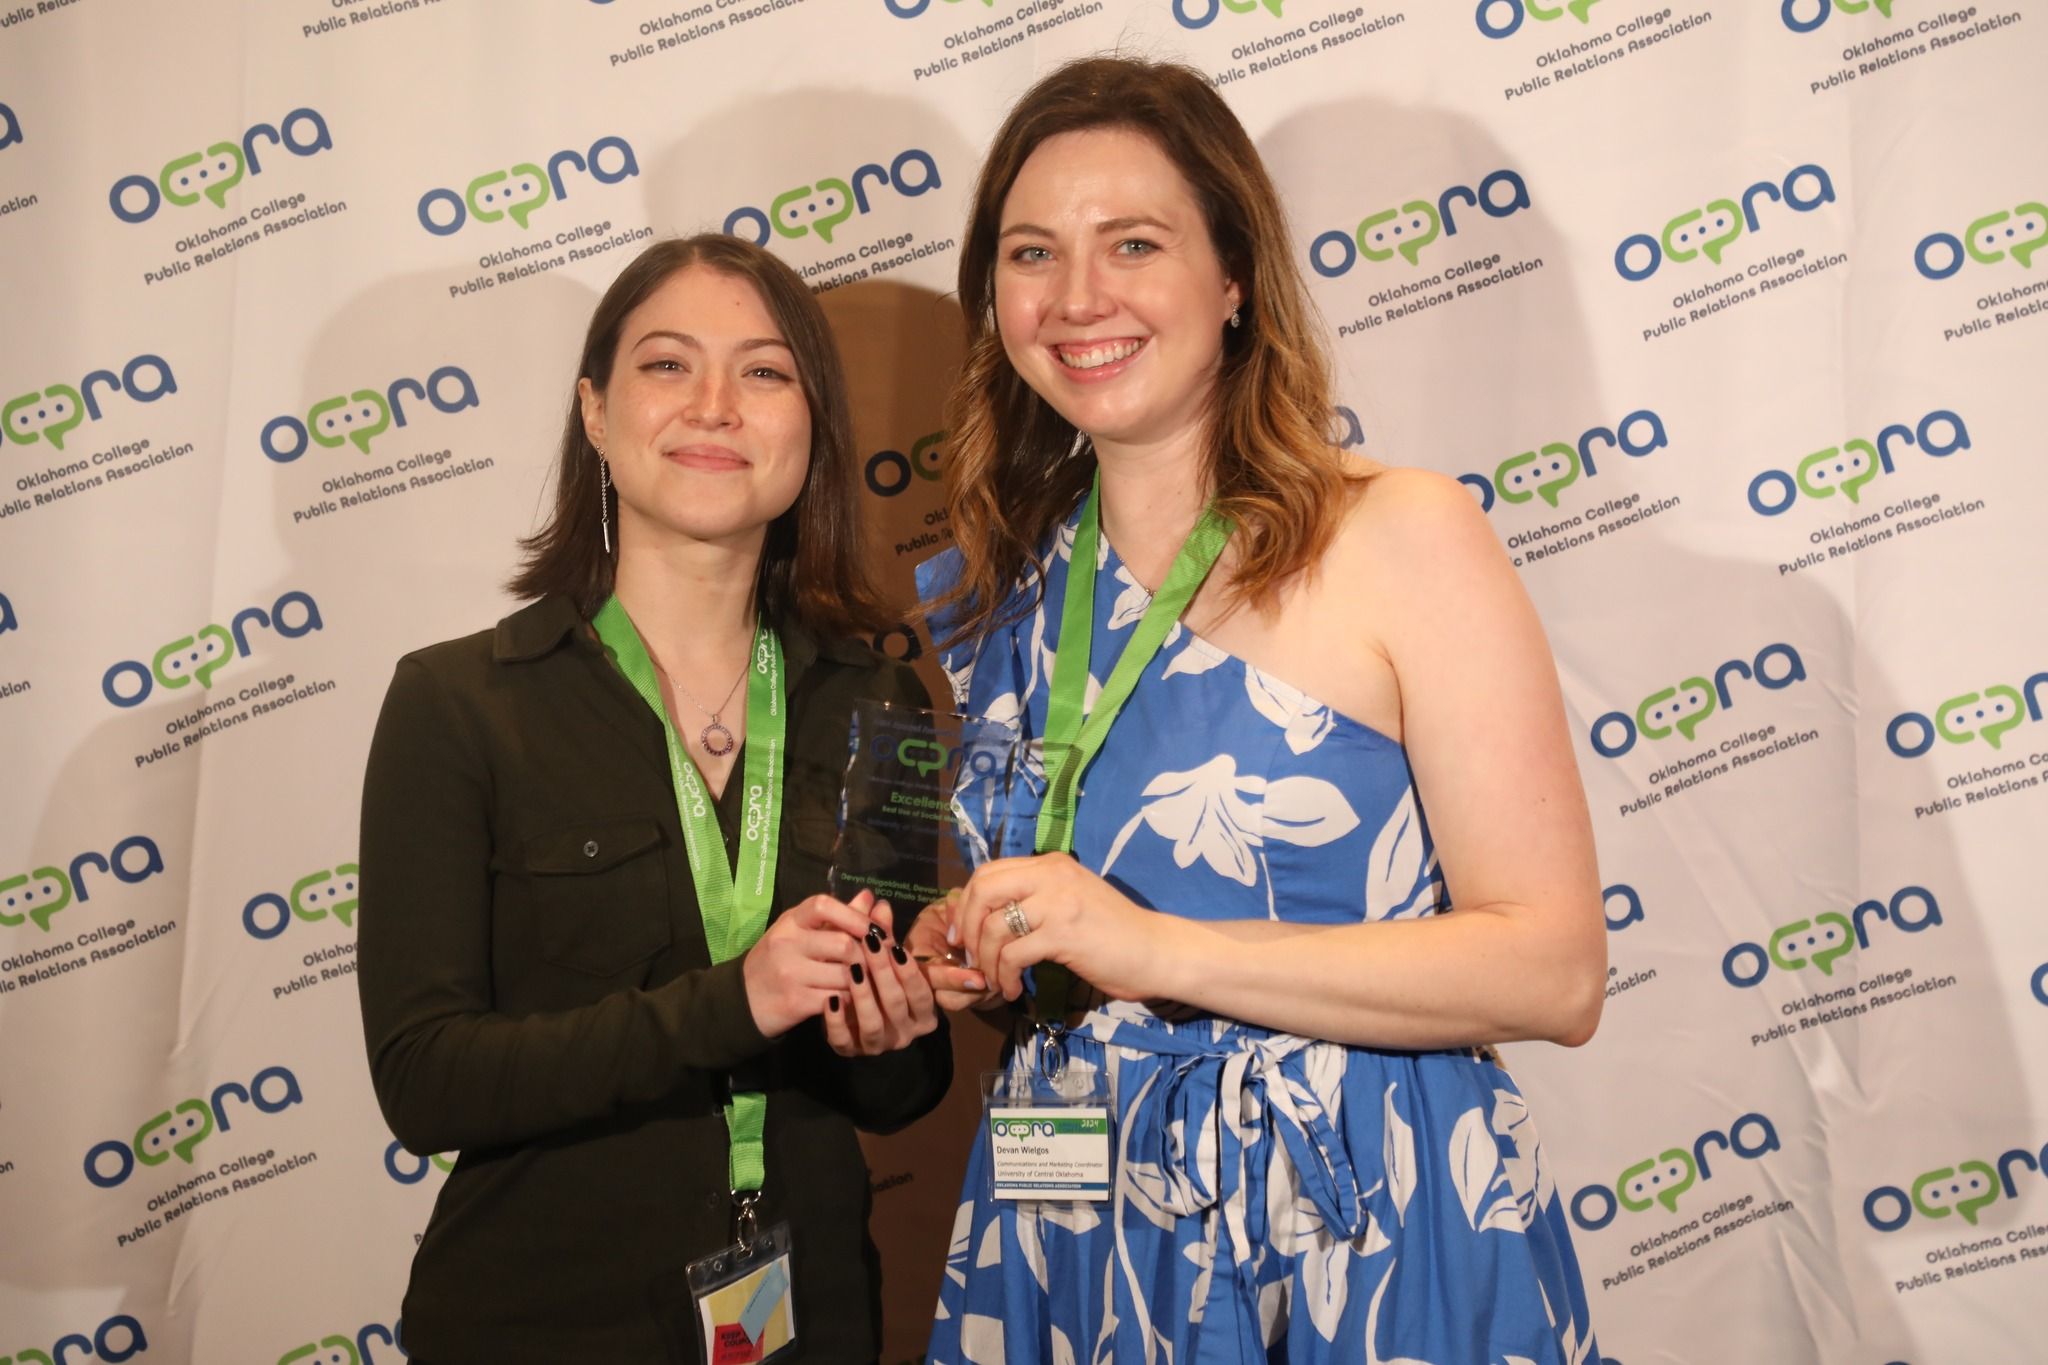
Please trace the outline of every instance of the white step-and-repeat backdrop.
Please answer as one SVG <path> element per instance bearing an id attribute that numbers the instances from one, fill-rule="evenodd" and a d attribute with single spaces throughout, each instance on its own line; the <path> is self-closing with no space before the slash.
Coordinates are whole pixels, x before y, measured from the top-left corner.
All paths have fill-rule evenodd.
<path id="1" fill-rule="evenodd" d="M 1462 477 L 1512 552 L 1552 634 L 1600 839 L 1614 967 L 1602 1032 L 1587 1049 L 1511 1048 L 1566 1190 L 1604 1353 L 1616 1362 L 1999 1362 L 2038 1359 L 2048 1318 L 2048 922 L 2039 888 L 2048 815 L 2041 370 L 2048 357 L 2048 155 L 2040 96 L 2048 17 L 2033 0 L 1570 0 L 560 0 L 512 7 L 473 0 L 7 0 L 0 33 L 0 1361 L 397 1362 L 406 1264 L 450 1162 L 397 1149 L 369 1091 L 355 1004 L 356 805 L 368 732 L 397 655 L 496 620 L 516 537 L 534 524 L 588 309 L 642 242 L 719 227 L 772 245 L 820 290 L 850 363 L 878 554 L 896 587 L 943 541 L 941 397 L 960 342 L 949 283 L 977 156 L 1012 98 L 1056 61 L 1112 47 L 1181 57 L 1209 73 L 1249 127 L 1288 196 L 1299 256 L 1340 356 L 1343 443 Z M 897 1361 L 919 1352 L 969 1120 L 958 1106 L 873 1153 Z M 822 186 L 838 208 L 786 222 Z"/>

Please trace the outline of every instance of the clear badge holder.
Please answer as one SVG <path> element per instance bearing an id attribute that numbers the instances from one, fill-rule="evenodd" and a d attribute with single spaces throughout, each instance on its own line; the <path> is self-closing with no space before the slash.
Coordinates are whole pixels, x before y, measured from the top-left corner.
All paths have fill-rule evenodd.
<path id="1" fill-rule="evenodd" d="M 1099 1202 L 1110 1199 L 1114 1186 L 1116 1107 L 1104 1070 L 1070 1056 L 1061 1030 L 1034 1028 L 1029 1038 L 1015 1050 L 1009 1070 L 982 1074 L 982 1141 L 985 1145 L 985 1194 L 994 1199 L 1018 1201 Z"/>
<path id="2" fill-rule="evenodd" d="M 750 1207 L 743 1216 L 740 1241 L 688 1265 L 687 1278 L 695 1308 L 703 1361 L 708 1365 L 752 1365 L 795 1360 L 797 1340 L 794 1316 L 790 1229 L 788 1223 L 778 1223 L 757 1234 L 752 1230 Z"/>

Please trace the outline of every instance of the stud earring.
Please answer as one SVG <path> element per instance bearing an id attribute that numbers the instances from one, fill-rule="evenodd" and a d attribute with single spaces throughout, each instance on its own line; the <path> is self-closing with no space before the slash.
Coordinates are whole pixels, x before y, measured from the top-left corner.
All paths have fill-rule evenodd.
<path id="1" fill-rule="evenodd" d="M 610 484 L 608 466 L 602 447 L 594 447 L 600 461 L 600 504 L 601 530 L 605 552 L 610 555 L 612 549 L 609 537 L 609 492 Z"/>

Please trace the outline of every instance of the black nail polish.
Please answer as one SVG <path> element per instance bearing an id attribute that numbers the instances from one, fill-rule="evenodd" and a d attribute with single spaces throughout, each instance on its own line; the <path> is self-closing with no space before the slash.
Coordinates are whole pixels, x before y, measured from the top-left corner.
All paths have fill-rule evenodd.
<path id="1" fill-rule="evenodd" d="M 840 999 L 836 994 L 828 998 L 828 1007 L 830 1011 L 836 1013 L 841 1009 Z"/>
<path id="2" fill-rule="evenodd" d="M 899 966 L 907 963 L 907 955 L 904 949 L 899 945 L 892 947 L 892 953 L 895 961 Z"/>
<path id="3" fill-rule="evenodd" d="M 865 975 L 864 969 L 860 963 L 856 962 L 851 965 L 851 976 L 853 983 L 857 986 L 864 983 Z"/>
<path id="4" fill-rule="evenodd" d="M 880 925 L 871 925 L 868 930 L 866 940 L 868 951 L 872 953 L 879 952 L 886 937 Z"/>

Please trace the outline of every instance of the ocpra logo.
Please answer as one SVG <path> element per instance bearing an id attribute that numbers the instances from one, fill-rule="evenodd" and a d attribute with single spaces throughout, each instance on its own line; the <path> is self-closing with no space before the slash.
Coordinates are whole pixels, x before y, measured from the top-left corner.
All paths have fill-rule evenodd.
<path id="1" fill-rule="evenodd" d="M 105 1319 L 90 1336 L 80 1332 L 69 1333 L 58 1339 L 47 1352 L 31 1348 L 21 1348 L 11 1355 L 0 1355 L 0 1365 L 54 1365 L 64 1365 L 74 1351 L 111 1362 L 127 1361 L 147 1350 L 149 1343 L 141 1323 L 133 1316 L 122 1314 Z M 116 1331 L 125 1334 L 117 1338 Z"/>
<path id="2" fill-rule="evenodd" d="M 1592 725 L 1589 738 L 1594 749 L 1605 758 L 1617 759 L 1632 749 L 1639 735 L 1652 741 L 1667 738 L 1675 728 L 1687 742 L 1695 740 L 1698 727 L 1716 711 L 1732 709 L 1735 702 L 1730 690 L 1730 677 L 1752 679 L 1768 690 L 1781 690 L 1807 677 L 1799 652 L 1787 643 L 1776 643 L 1763 647 L 1749 664 L 1739 659 L 1726 661 L 1715 670 L 1711 679 L 1697 675 L 1648 695 L 1639 704 L 1633 716 L 1617 711 L 1602 714 Z M 1619 740 L 1608 739 L 1609 730 L 1618 726 L 1622 732 Z M 1768 671 L 1774 663 L 1782 670 L 1776 677 Z"/>
<path id="3" fill-rule="evenodd" d="M 865 468 L 865 482 L 872 492 L 881 497 L 894 497 L 909 487 L 913 476 L 930 483 L 940 479 L 944 452 L 940 444 L 947 434 L 944 430 L 919 436 L 911 445 L 908 455 L 893 449 L 883 449 L 870 457 Z"/>
<path id="4" fill-rule="evenodd" d="M 1520 28 L 1526 16 L 1542 22 L 1554 21 L 1567 13 L 1582 23 L 1589 23 L 1589 10 L 1601 0 L 1569 0 L 1561 5 L 1546 5 L 1537 0 L 1480 0 L 1474 18 L 1481 32 L 1490 38 L 1503 39 L 1511 36 Z M 1508 10 L 1508 18 L 1503 22 L 1496 17 L 1496 12 L 1502 9 Z"/>
<path id="5" fill-rule="evenodd" d="M 1523 504 L 1539 496 L 1553 509 L 1557 507 L 1560 492 L 1583 478 L 1596 478 L 1599 472 L 1592 453 L 1596 440 L 1638 459 L 1669 445 L 1662 418 L 1652 410 L 1640 409 L 1625 415 L 1612 429 L 1599 425 L 1584 432 L 1574 444 L 1551 442 L 1534 451 L 1527 451 L 1500 462 L 1491 479 L 1477 473 L 1460 474 L 1459 481 L 1475 489 L 1483 511 L 1492 511 L 1496 498 L 1511 504 Z"/>
<path id="6" fill-rule="evenodd" d="M 1891 18 L 1894 0 L 1782 0 L 1781 17 L 1786 27 L 1797 33 L 1806 33 L 1817 29 L 1829 19 L 1833 11 L 1838 10 L 1846 14 L 1860 14 L 1874 7 L 1886 19 Z M 1815 12 L 1811 18 L 1805 19 L 1798 17 L 1797 11 L 1802 8 L 1802 3 L 1812 5 Z"/>
<path id="7" fill-rule="evenodd" d="M 384 1167 L 389 1177 L 401 1185 L 412 1185 L 423 1181 L 431 1168 L 449 1173 L 455 1167 L 454 1154 L 440 1153 L 429 1156 L 415 1156 L 407 1151 L 400 1142 L 394 1139 L 385 1150 Z"/>
<path id="8" fill-rule="evenodd" d="M 1961 269 L 1966 258 L 1985 265 L 1997 264 L 2009 255 L 2024 269 L 2031 269 L 2032 256 L 2048 239 L 2048 204 L 2034 201 L 1979 217 L 1968 226 L 1961 240 L 1947 231 L 1937 231 L 1922 239 L 1915 249 L 1914 260 L 1919 273 L 1931 280 L 1948 279 Z M 1944 247 L 1947 252 L 1945 265 L 1934 265 L 1931 253 Z"/>
<path id="9" fill-rule="evenodd" d="M 751 784 L 748 788 L 744 815 L 742 837 L 749 842 L 759 838 L 766 820 L 765 789 L 762 784 Z"/>
<path id="10" fill-rule="evenodd" d="M 405 1354 L 402 1342 L 402 1319 L 388 1327 L 379 1323 L 366 1324 L 352 1338 L 338 1334 L 326 1336 L 316 1343 L 308 1343 L 285 1353 L 279 1358 L 278 1365 L 355 1365 L 374 1365 L 376 1357 L 371 1347 L 374 1340 L 397 1349 L 402 1358 Z"/>
<path id="11" fill-rule="evenodd" d="M 814 231 L 829 245 L 834 230 L 857 211 L 863 215 L 872 211 L 868 191 L 872 184 L 891 187 L 904 197 L 918 197 L 943 184 L 934 159 L 922 149 L 910 148 L 898 154 L 887 168 L 873 162 L 857 167 L 847 179 L 831 177 L 790 189 L 774 197 L 768 213 L 747 205 L 732 210 L 723 221 L 723 232 L 745 237 L 739 225 L 751 221 L 756 228 L 749 240 L 765 247 L 773 234 L 794 240 Z M 920 171 L 920 183 L 909 184 L 905 173 L 914 167 Z"/>
<path id="12" fill-rule="evenodd" d="M 10 106 L 0 102 L 0 151 L 23 142 L 23 135 L 17 116 Z"/>
<path id="13" fill-rule="evenodd" d="M 1173 0 L 1173 15 L 1182 27 L 1192 30 L 1204 28 L 1214 21 L 1222 11 L 1240 14 L 1251 14 L 1262 8 L 1277 19 L 1281 18 L 1285 0 Z"/>
<path id="14" fill-rule="evenodd" d="M 1996 684 L 1945 700 L 1935 710 L 1934 719 L 1912 710 L 1894 717 L 1886 728 L 1887 747 L 1899 758 L 1912 758 L 1927 754 L 1937 736 L 1949 744 L 1964 744 L 1980 738 L 1996 751 L 2001 748 L 2004 735 L 2026 720 L 2037 722 L 2043 718 L 2041 690 L 2048 685 L 2048 670 L 2029 676 L 2019 688 L 2006 684 Z"/>
<path id="15" fill-rule="evenodd" d="M 236 1098 L 267 1116 L 304 1101 L 294 1073 L 282 1066 L 272 1066 L 256 1073 L 247 1087 L 229 1081 L 215 1088 L 209 1099 L 189 1098 L 138 1126 L 132 1143 L 109 1139 L 94 1146 L 84 1157 L 86 1179 L 99 1188 L 116 1188 L 130 1177 L 138 1160 L 144 1166 L 160 1166 L 173 1155 L 191 1165 L 194 1151 L 215 1132 L 232 1130 L 226 1101 Z M 111 1172 L 106 1168 L 111 1157 Z"/>
<path id="16" fill-rule="evenodd" d="M 1894 1232 L 1905 1226 L 1916 1213 L 1933 1220 L 1958 1215 L 1975 1227 L 1981 1210 L 2003 1198 L 2020 1198 L 2014 1174 L 2016 1166 L 2038 1174 L 2048 1165 L 2048 1143 L 2036 1152 L 2023 1148 L 2008 1149 L 1993 1164 L 1977 1158 L 1924 1172 L 1911 1183 L 1910 1193 L 1890 1184 L 1872 1189 L 1862 1203 L 1865 1220 L 1877 1231 Z"/>
<path id="17" fill-rule="evenodd" d="M 534 212 L 552 200 L 564 200 L 570 196 L 563 168 L 583 171 L 600 184 L 611 185 L 639 174 L 634 148 L 622 137 L 608 136 L 595 140 L 584 154 L 564 148 L 548 158 L 545 169 L 538 163 L 526 162 L 484 173 L 471 180 L 462 194 L 446 188 L 430 189 L 420 197 L 416 213 L 421 226 L 436 236 L 451 235 L 461 230 L 472 216 L 479 223 L 496 223 L 509 216 L 523 230 Z M 601 162 L 601 153 L 608 150 L 617 153 L 618 166 L 608 170 Z M 447 210 L 438 222 L 433 212 L 437 204 Z"/>
<path id="18" fill-rule="evenodd" d="M 292 415 L 277 416 L 263 426 L 260 441 L 264 454 L 274 462 L 290 463 L 306 453 L 308 441 L 326 448 L 337 448 L 350 441 L 366 456 L 374 439 L 395 424 L 401 430 L 409 424 L 403 401 L 407 393 L 430 402 L 437 411 L 450 414 L 481 405 L 471 376 L 460 366 L 445 365 L 433 370 L 424 382 L 406 376 L 395 380 L 381 394 L 375 389 L 360 389 L 346 396 L 336 395 L 311 405 L 303 421 Z"/>
<path id="19" fill-rule="evenodd" d="M 991 1122 L 991 1134 L 997 1138 L 1014 1138 L 1019 1140 L 1048 1139 L 1057 1136 L 1057 1127 L 1053 1122 L 1041 1120 L 997 1119 Z"/>
<path id="20" fill-rule="evenodd" d="M 132 835 L 115 844 L 108 854 L 88 850 L 71 859 L 67 869 L 47 865 L 0 882 L 0 927 L 19 927 L 26 921 L 48 933 L 52 918 L 75 901 L 83 905 L 92 899 L 84 874 L 89 867 L 114 876 L 121 884 L 136 884 L 165 871 L 165 864 L 155 840 L 145 835 Z"/>
<path id="21" fill-rule="evenodd" d="M 169 363 L 156 354 L 142 354 L 129 359 L 118 376 L 112 369 L 91 370 L 75 386 L 61 383 L 17 396 L 0 407 L 0 435 L 13 444 L 29 445 L 46 438 L 61 452 L 65 436 L 88 417 L 98 422 L 103 416 L 96 387 L 128 395 L 137 402 L 150 403 L 178 390 Z M 151 372 L 147 389 L 143 385 L 145 374 Z"/>
<path id="22" fill-rule="evenodd" d="M 1459 200 L 1498 220 L 1532 206 L 1525 180 L 1515 171 L 1501 168 L 1483 178 L 1476 189 L 1458 184 L 1444 190 L 1433 203 L 1422 198 L 1372 213 L 1360 221 L 1354 231 L 1330 230 L 1315 238 L 1309 250 L 1309 261 L 1318 274 L 1330 279 L 1348 273 L 1360 255 L 1372 262 L 1384 262 L 1400 254 L 1411 266 L 1418 265 L 1422 251 L 1441 236 L 1457 236 L 1459 229 L 1452 206 Z M 1333 247 L 1336 252 L 1334 261 L 1325 260 Z"/>
<path id="23" fill-rule="evenodd" d="M 261 122 L 248 128 L 239 141 L 222 141 L 166 162 L 154 181 L 140 174 L 123 177 L 112 186 L 108 197 L 113 214 L 127 223 L 140 223 L 152 218 L 164 201 L 178 207 L 194 206 L 204 197 L 224 209 L 229 192 L 246 177 L 263 173 L 257 145 L 260 136 L 302 158 L 333 148 L 328 126 L 319 111 L 303 106 L 286 114 L 276 126 Z M 133 190 L 141 192 L 141 207 L 131 207 L 128 201 Z"/>
<path id="24" fill-rule="evenodd" d="M 296 880 L 287 898 L 270 891 L 253 896 L 243 907 L 242 922 L 247 934 L 259 940 L 271 940 L 281 935 L 295 920 L 313 922 L 331 917 L 350 929 L 360 899 L 360 875 L 357 863 L 343 862 L 330 869 L 321 869 Z M 261 918 L 267 910 L 272 918 Z"/>
<path id="25" fill-rule="evenodd" d="M 1619 932 L 1644 920 L 1644 908 L 1639 894 L 1631 885 L 1618 883 L 1604 888 L 1602 894 L 1606 926 L 1609 932 Z M 1626 908 L 1618 920 L 1608 907 L 1618 896 Z"/>
<path id="26" fill-rule="evenodd" d="M 236 657 L 248 657 L 252 651 L 247 632 L 251 625 L 274 629 L 282 637 L 293 640 L 324 627 L 317 603 L 308 593 L 290 590 L 279 597 L 268 612 L 253 606 L 236 613 L 227 628 L 211 623 L 193 636 L 181 637 L 157 649 L 148 667 L 137 661 L 122 661 L 110 666 L 102 677 L 103 694 L 111 704 L 125 708 L 141 705 L 159 682 L 168 689 L 181 688 L 196 680 L 204 690 L 210 688 L 212 676 Z M 116 685 L 125 675 L 136 680 L 135 690 L 125 696 Z M 287 607 L 299 607 L 302 618 L 295 624 L 286 618 Z"/>
<path id="27" fill-rule="evenodd" d="M 1814 162 L 1791 169 L 1780 184 L 1764 179 L 1744 190 L 1739 200 L 1724 198 L 1681 214 L 1668 221 L 1659 237 L 1637 232 L 1624 239 L 1615 251 L 1614 262 L 1619 275 L 1630 281 L 1642 281 L 1655 274 L 1665 260 L 1686 264 L 1702 254 L 1718 266 L 1724 250 L 1747 230 L 1752 233 L 1762 230 L 1755 202 L 1760 198 L 1784 202 L 1797 212 L 1810 212 L 1836 198 L 1828 171 Z M 1647 250 L 1647 263 L 1636 267 L 1630 264 L 1631 247 Z M 1812 182 L 1802 198 L 1801 185 Z"/>
<path id="28" fill-rule="evenodd" d="M 1722 973 L 1730 985 L 1741 989 L 1761 984 L 1773 966 L 1784 971 L 1799 971 L 1811 966 L 1830 977 L 1837 961 L 1856 950 L 1870 948 L 1870 921 L 1888 922 L 1901 932 L 1917 934 L 1944 922 L 1935 896 L 1926 888 L 1910 885 L 1897 890 L 1886 903 L 1873 899 L 1863 901 L 1846 914 L 1832 910 L 1785 924 L 1772 933 L 1768 948 L 1750 942 L 1738 943 L 1723 956 Z"/>
<path id="29" fill-rule="evenodd" d="M 1611 1224 L 1619 1209 L 1643 1213 L 1659 1203 L 1675 1214 L 1681 1197 L 1696 1184 L 1713 1178 L 1708 1149 L 1713 1145 L 1752 1161 L 1782 1146 L 1771 1120 L 1760 1112 L 1749 1112 L 1737 1118 L 1725 1133 L 1712 1129 L 1699 1136 L 1689 1147 L 1675 1147 L 1625 1168 L 1612 1187 L 1591 1184 L 1576 1192 L 1569 1205 L 1572 1218 L 1581 1228 L 1595 1232 Z"/>
<path id="30" fill-rule="evenodd" d="M 1894 474 L 1893 444 L 1900 440 L 1937 459 L 1972 447 L 1965 421 L 1951 409 L 1937 409 L 1919 419 L 1917 429 L 1896 421 L 1881 429 L 1875 442 L 1855 438 L 1810 454 L 1799 462 L 1794 473 L 1768 469 L 1751 480 L 1746 497 L 1752 510 L 1763 516 L 1777 516 L 1792 507 L 1800 494 L 1815 499 L 1841 495 L 1855 505 L 1863 488 L 1881 473 Z M 1947 422 L 1949 430 L 1945 440 L 1937 436 L 1936 423 Z"/>
<path id="31" fill-rule="evenodd" d="M 973 773 L 981 778 L 992 778 L 998 775 L 1001 764 L 997 754 L 988 748 L 971 745 L 949 746 L 936 740 L 912 736 L 897 739 L 883 733 L 871 740 L 871 751 L 875 757 L 892 760 L 923 777 L 935 772 L 955 770 L 964 759 Z"/>

